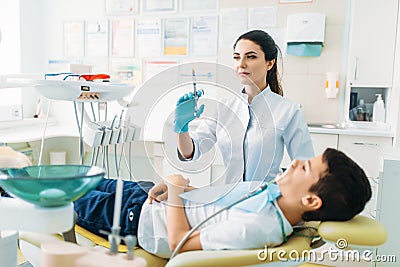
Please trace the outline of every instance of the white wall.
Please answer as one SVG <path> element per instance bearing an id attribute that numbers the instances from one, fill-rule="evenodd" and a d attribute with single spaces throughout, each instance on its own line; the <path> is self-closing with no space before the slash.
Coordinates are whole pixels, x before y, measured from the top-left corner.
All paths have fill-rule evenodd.
<path id="1" fill-rule="evenodd" d="M 0 74 L 19 73 L 20 71 L 20 46 L 19 31 L 20 27 L 19 6 L 19 1 L 14 1 L 0 0 L 0 29 L 2 33 L 2 39 L 0 42 Z"/>
<path id="2" fill-rule="evenodd" d="M 393 103 L 397 103 L 394 106 L 396 107 L 395 110 L 399 110 L 400 113 L 399 105 L 400 107 L 400 26 L 399 28 L 400 22 L 400 16 L 398 16 L 397 29 L 396 44 L 395 57 L 395 61 L 393 75 L 393 86 L 392 90 L 393 90 L 392 98 Z M 400 115 L 396 113 L 397 119 L 394 124 L 392 129 L 394 129 L 396 134 L 394 140 L 394 147 L 398 149 L 400 148 Z"/>
<path id="3" fill-rule="evenodd" d="M 266 29 L 267 31 L 278 32 L 284 37 L 285 33 L 287 15 L 302 12 L 317 12 L 327 14 L 325 45 L 320 57 L 310 58 L 287 56 L 283 59 L 283 82 L 285 95 L 296 102 L 302 104 L 305 115 L 308 122 L 322 122 L 331 123 L 340 121 L 344 99 L 345 61 L 347 44 L 346 27 L 347 4 L 348 0 L 338 0 L 334 1 L 322 0 L 315 0 L 311 3 L 293 4 L 279 4 L 279 0 L 250 0 L 246 1 L 234 0 L 219 0 L 219 8 L 277 6 L 278 17 L 277 22 L 277 27 Z M 61 59 L 63 55 L 63 22 L 69 20 L 84 20 L 109 19 L 113 17 L 105 15 L 105 1 L 91 0 L 80 1 L 76 0 L 61 0 L 57 1 L 47 0 L 35 0 L 36 9 L 41 8 L 36 16 L 42 26 L 38 31 L 37 36 L 31 36 L 36 43 L 41 45 L 40 52 L 44 54 L 44 60 L 36 59 L 32 57 L 31 60 L 44 63 L 51 59 Z M 337 99 L 326 99 L 324 90 L 325 82 L 325 73 L 331 71 L 340 72 L 340 93 Z M 218 62 L 231 65 L 232 47 L 218 47 Z M 32 5 L 29 0 L 22 0 L 23 5 Z M 131 17 L 143 16 L 139 14 Z M 21 34 L 26 34 L 26 31 Z"/>
<path id="4" fill-rule="evenodd" d="M 344 63 L 346 59 L 346 35 L 345 26 L 347 11 L 347 0 L 330 1 L 326 0 L 315 0 L 309 4 L 281 4 L 276 0 L 251 0 L 247 1 L 233 0 L 220 0 L 220 8 L 237 7 L 278 6 L 278 19 L 276 28 L 271 28 L 271 30 L 285 33 L 287 15 L 295 13 L 322 13 L 326 15 L 325 44 L 320 57 L 313 57 L 309 58 L 305 57 L 287 56 L 283 58 L 283 87 L 285 96 L 293 100 L 298 103 L 302 104 L 305 115 L 308 122 L 337 122 L 341 120 L 342 107 L 344 99 L 345 82 L 345 68 Z M 325 96 L 325 73 L 330 71 L 340 73 L 340 80 L 339 97 L 335 99 L 327 99 Z M 232 53 L 232 49 L 226 48 L 220 49 L 218 57 L 221 62 L 229 64 Z"/>
<path id="5" fill-rule="evenodd" d="M 14 1 L 0 0 L 0 29 L 1 33 L 0 48 L 0 76 L 5 74 L 16 73 L 20 73 L 20 45 L 21 43 L 19 37 L 20 22 L 19 11 L 19 1 Z M 14 88 L 10 89 L 6 89 L 0 90 L 0 106 L 21 105 L 22 103 L 21 90 L 18 88 Z"/>

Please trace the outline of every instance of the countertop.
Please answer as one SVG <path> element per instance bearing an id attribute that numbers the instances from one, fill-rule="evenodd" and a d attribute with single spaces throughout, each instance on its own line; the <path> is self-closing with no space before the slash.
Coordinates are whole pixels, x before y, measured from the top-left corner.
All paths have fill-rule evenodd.
<path id="1" fill-rule="evenodd" d="M 366 124 L 356 124 L 352 125 L 346 124 L 322 124 L 312 123 L 307 125 L 310 133 L 332 134 L 345 135 L 373 136 L 378 137 L 394 137 L 395 133 L 390 129 L 388 129 L 383 126 L 376 126 L 371 123 L 370 125 Z"/>
<path id="2" fill-rule="evenodd" d="M 45 129 L 46 119 L 25 119 L 17 121 L 4 122 L 0 122 L 0 143 L 14 143 L 27 142 L 40 140 L 44 134 L 45 138 L 60 137 L 78 137 L 79 135 L 78 130 L 76 126 L 70 127 L 67 125 L 58 122 L 53 118 L 49 118 L 47 124 L 47 128 Z"/>
<path id="3" fill-rule="evenodd" d="M 5 122 L 0 122 L 0 143 L 13 143 L 33 141 L 41 139 L 44 131 L 45 119 L 25 119 L 21 121 Z M 342 124 L 319 124 L 313 123 L 309 125 L 309 133 L 325 134 L 350 135 L 384 137 L 393 137 L 396 135 L 392 130 L 383 128 L 363 127 L 358 127 Z M 49 118 L 45 135 L 46 138 L 57 137 L 78 137 L 79 135 L 76 125 L 68 127 L 62 123 L 58 122 L 53 118 Z"/>

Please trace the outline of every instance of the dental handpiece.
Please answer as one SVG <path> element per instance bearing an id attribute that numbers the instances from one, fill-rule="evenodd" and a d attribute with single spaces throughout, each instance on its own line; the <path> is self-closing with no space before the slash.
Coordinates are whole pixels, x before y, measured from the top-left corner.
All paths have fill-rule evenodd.
<path id="1" fill-rule="evenodd" d="M 192 74 L 193 90 L 195 106 L 194 116 L 197 117 L 198 107 L 197 105 L 198 99 L 197 91 L 196 86 L 196 77 L 194 68 L 192 68 Z"/>

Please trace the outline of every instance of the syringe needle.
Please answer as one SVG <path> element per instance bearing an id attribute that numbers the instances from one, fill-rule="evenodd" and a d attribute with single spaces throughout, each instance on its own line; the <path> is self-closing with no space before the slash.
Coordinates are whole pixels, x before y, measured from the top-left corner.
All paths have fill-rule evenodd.
<path id="1" fill-rule="evenodd" d="M 197 104 L 198 98 L 196 86 L 196 77 L 194 68 L 192 68 L 192 74 L 193 90 L 195 105 L 195 107 L 194 116 L 197 117 L 197 113 L 198 109 Z"/>

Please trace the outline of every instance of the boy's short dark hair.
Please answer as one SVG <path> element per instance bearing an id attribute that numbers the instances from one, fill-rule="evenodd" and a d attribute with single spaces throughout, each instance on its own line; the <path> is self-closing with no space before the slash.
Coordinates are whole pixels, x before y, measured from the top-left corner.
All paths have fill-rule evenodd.
<path id="1" fill-rule="evenodd" d="M 310 192 L 317 194 L 322 200 L 322 204 L 321 208 L 315 211 L 307 212 L 303 214 L 303 220 L 308 221 L 345 221 L 350 219 L 361 212 L 371 197 L 371 187 L 368 179 L 362 168 L 356 163 L 342 152 L 328 147 L 324 152 L 322 156 L 324 162 L 328 165 L 328 169 L 322 176 L 319 181 L 311 186 Z"/>

